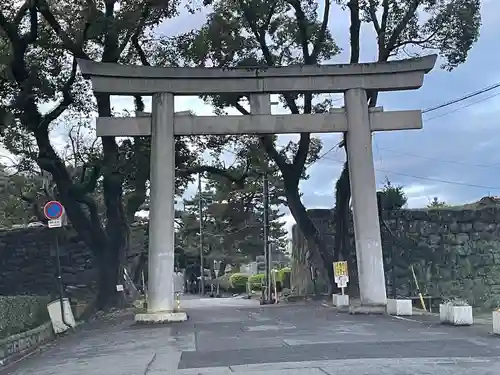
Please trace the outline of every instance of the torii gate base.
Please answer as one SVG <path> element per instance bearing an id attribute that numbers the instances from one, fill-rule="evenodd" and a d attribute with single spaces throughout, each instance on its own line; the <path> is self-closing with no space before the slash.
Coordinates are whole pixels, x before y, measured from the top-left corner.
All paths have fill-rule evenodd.
<path id="1" fill-rule="evenodd" d="M 261 134 L 347 132 L 347 145 L 349 152 L 349 172 L 353 205 L 354 226 L 361 304 L 364 313 L 385 311 L 387 300 L 376 195 L 376 185 L 373 161 L 371 133 L 375 131 L 422 128 L 421 111 L 398 111 L 384 113 L 381 108 L 368 109 L 366 90 L 390 91 L 420 88 L 423 83 L 424 75 L 434 67 L 436 55 L 386 63 L 269 68 L 263 71 L 243 69 L 226 70 L 195 68 L 171 68 L 124 66 L 80 60 L 79 64 L 83 75 L 92 79 L 94 92 L 121 95 L 153 95 L 152 115 L 133 118 L 99 118 L 97 122 L 97 134 L 101 136 L 151 136 L 151 181 L 149 240 L 149 290 L 148 313 L 135 316 L 138 322 L 169 322 L 187 320 L 186 314 L 176 311 L 174 296 L 174 238 L 175 158 L 174 135 L 205 134 Z M 199 95 L 224 93 L 244 94 L 249 96 L 252 115 L 246 116 L 221 116 L 199 117 L 174 113 L 174 95 Z M 303 115 L 271 115 L 270 94 L 287 92 L 344 93 L 345 109 L 331 111 L 325 114 Z"/>

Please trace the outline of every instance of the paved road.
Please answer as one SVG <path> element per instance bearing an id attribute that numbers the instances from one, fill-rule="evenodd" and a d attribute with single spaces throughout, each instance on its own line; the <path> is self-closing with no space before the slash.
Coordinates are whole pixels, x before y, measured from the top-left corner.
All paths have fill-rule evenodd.
<path id="1" fill-rule="evenodd" d="M 233 298 L 223 299 L 191 299 L 182 302 L 190 315 L 190 322 L 167 326 L 134 327 L 127 318 L 112 325 L 87 327 L 83 331 L 63 338 L 51 348 L 25 361 L 17 368 L 10 369 L 11 375 L 101 375 L 187 375 L 191 374 L 276 375 L 306 375 L 345 374 L 382 375 L 431 374 L 476 375 L 497 374 L 500 367 L 500 338 L 492 337 L 472 328 L 443 327 L 429 323 L 419 323 L 383 316 L 355 316 L 340 314 L 329 308 L 318 305 L 289 305 L 260 307 L 253 301 Z"/>

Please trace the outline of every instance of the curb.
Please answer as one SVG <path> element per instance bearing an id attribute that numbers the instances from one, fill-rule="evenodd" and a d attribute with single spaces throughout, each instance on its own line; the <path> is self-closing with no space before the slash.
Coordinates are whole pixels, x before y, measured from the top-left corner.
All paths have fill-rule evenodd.
<path id="1" fill-rule="evenodd" d="M 53 331 L 51 322 L 47 322 L 34 329 L 8 337 L 4 339 L 0 340 L 0 371 L 28 357 L 37 351 L 40 347 L 49 342 L 53 341 L 56 337 Z"/>

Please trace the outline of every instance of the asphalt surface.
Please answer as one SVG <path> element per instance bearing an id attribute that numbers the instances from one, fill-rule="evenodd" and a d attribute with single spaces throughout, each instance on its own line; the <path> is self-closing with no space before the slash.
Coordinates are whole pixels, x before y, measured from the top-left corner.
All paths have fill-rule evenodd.
<path id="1" fill-rule="evenodd" d="M 344 374 L 361 375 L 450 374 L 459 375 L 472 373 L 476 375 L 497 374 L 500 368 L 500 339 L 472 327 L 443 327 L 432 321 L 417 322 L 385 316 L 349 315 L 315 303 L 291 305 L 259 306 L 257 302 L 236 298 L 212 299 L 196 299 L 190 298 L 181 302 L 191 318 L 188 322 L 170 325 L 134 326 L 129 315 L 108 322 L 91 324 L 76 333 L 63 337 L 49 347 L 9 369 L 5 374 L 18 375 L 77 375 L 150 375 L 181 374 L 289 375 Z"/>

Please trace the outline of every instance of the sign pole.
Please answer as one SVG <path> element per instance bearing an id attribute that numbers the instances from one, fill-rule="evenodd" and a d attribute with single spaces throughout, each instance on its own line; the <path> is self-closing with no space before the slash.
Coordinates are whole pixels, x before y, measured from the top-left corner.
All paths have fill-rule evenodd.
<path id="1" fill-rule="evenodd" d="M 56 255 L 56 261 L 57 277 L 59 289 L 59 295 L 61 314 L 61 318 L 64 325 L 74 330 L 74 327 L 69 324 L 66 320 L 64 304 L 64 286 L 62 276 L 62 270 L 60 257 L 59 238 L 59 232 L 63 224 L 64 208 L 60 202 L 56 201 L 50 201 L 45 204 L 43 211 L 45 216 L 48 220 L 47 225 L 49 229 L 54 229 L 54 243 Z"/>

